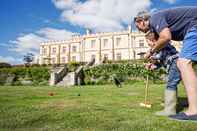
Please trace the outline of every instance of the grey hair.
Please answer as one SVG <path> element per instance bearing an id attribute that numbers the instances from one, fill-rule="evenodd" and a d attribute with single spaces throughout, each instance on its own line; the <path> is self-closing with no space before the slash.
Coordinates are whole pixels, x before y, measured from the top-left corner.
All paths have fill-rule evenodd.
<path id="1" fill-rule="evenodd" d="M 150 13 L 146 11 L 142 11 L 138 12 L 139 13 L 135 16 L 137 17 L 134 17 L 134 21 L 137 21 L 135 20 L 139 18 L 145 20 L 146 20 L 150 18 Z"/>

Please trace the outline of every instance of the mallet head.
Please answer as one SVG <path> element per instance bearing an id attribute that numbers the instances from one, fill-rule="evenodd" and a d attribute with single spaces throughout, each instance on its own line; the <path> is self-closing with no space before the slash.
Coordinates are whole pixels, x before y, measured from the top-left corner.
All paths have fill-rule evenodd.
<path id="1" fill-rule="evenodd" d="M 140 103 L 141 108 L 142 107 L 151 108 L 153 106 L 150 104 L 144 103 Z"/>

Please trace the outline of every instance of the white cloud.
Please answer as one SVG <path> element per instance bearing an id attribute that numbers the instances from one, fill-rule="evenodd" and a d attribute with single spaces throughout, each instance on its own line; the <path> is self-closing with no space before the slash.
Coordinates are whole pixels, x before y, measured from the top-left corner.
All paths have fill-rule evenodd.
<path id="1" fill-rule="evenodd" d="M 11 40 L 8 42 L 14 47 L 9 48 L 9 51 L 11 51 L 19 53 L 21 55 L 23 55 L 30 52 L 36 55 L 37 55 L 39 50 L 40 44 L 42 42 L 50 40 L 65 40 L 71 38 L 71 37 L 73 33 L 62 29 L 48 28 L 43 28 L 33 33 L 25 34 L 21 35 L 13 41 Z"/>
<path id="2" fill-rule="evenodd" d="M 78 25 L 82 27 L 91 28 L 95 30 L 96 31 L 114 31 L 121 30 L 124 28 L 123 24 L 127 24 L 131 22 L 132 21 L 132 17 L 136 15 L 138 11 L 149 9 L 151 2 L 150 0 L 98 0 L 88 0 L 84 2 L 83 3 L 78 0 L 52 0 L 55 5 L 57 8 L 62 10 L 62 14 L 61 15 L 62 19 L 71 23 L 74 25 Z"/>
<path id="3" fill-rule="evenodd" d="M 177 0 L 161 0 L 170 4 L 174 4 Z"/>
<path id="4" fill-rule="evenodd" d="M 20 57 L 23 56 L 28 53 L 33 53 L 34 55 L 38 55 L 39 53 L 39 51 L 40 43 L 45 41 L 52 40 L 64 40 L 69 39 L 71 38 L 73 33 L 69 31 L 63 29 L 47 28 L 43 28 L 33 33 L 25 34 L 19 34 L 19 37 L 16 38 L 16 40 L 10 40 L 7 45 L 4 44 L 0 45 L 4 47 L 4 46 L 8 47 L 8 50 L 12 52 L 16 52 L 16 56 Z M 20 58 L 16 59 L 15 57 L 7 56 L 9 57 L 4 57 L 0 56 L 0 61 L 12 63 L 16 64 L 21 63 L 23 58 Z"/>
<path id="5" fill-rule="evenodd" d="M 14 46 L 15 44 L 15 47 L 8 49 L 11 51 L 12 51 L 22 54 L 27 54 L 25 53 L 30 52 L 34 53 L 36 52 L 34 51 L 39 49 L 39 43 L 41 43 L 41 42 L 46 40 L 46 39 L 35 34 L 31 33 L 29 34 L 27 34 L 23 36 L 18 37 L 15 41 L 10 41 L 10 44 L 11 42 Z"/>
<path id="6" fill-rule="evenodd" d="M 70 39 L 72 37 L 73 33 L 65 30 L 56 29 L 52 28 L 44 28 L 42 29 L 37 32 L 39 35 L 45 36 L 43 37 L 50 40 L 63 40 Z"/>
<path id="7" fill-rule="evenodd" d="M 64 9 L 73 8 L 71 7 L 78 5 L 76 4 L 80 2 L 77 0 L 52 0 L 52 1 L 55 5 L 55 6 L 60 9 Z"/>
<path id="8" fill-rule="evenodd" d="M 11 64 L 16 63 L 14 64 L 18 63 L 22 63 L 22 59 L 16 59 L 15 57 L 9 56 L 0 56 L 0 62 L 13 63 Z"/>
<path id="9" fill-rule="evenodd" d="M 140 11 L 145 10 L 149 10 L 154 11 L 157 9 L 150 9 L 151 4 L 152 4 L 151 0 L 87 0 L 83 2 L 79 0 L 51 0 L 58 9 L 62 10 L 61 17 L 62 20 L 67 21 L 74 25 L 77 25 L 83 27 L 90 28 L 96 31 L 116 31 L 124 29 L 124 24 L 129 24 L 132 20 L 133 16 L 134 16 Z M 40 43 L 47 40 L 63 40 L 71 38 L 73 33 L 69 31 L 65 30 L 58 29 L 52 28 L 43 28 L 37 31 L 27 34 L 22 34 L 17 38 L 13 41 L 9 41 L 10 45 L 12 45 L 9 50 L 16 52 L 23 55 L 29 52 L 37 53 L 39 49 Z M 176 0 L 161 0 L 163 1 L 172 4 L 176 2 Z M 6 59 L 12 61 L 12 57 L 6 57 Z M 46 23 L 51 21 L 45 20 Z M 4 57 L 0 57 L 0 61 L 1 59 Z"/>

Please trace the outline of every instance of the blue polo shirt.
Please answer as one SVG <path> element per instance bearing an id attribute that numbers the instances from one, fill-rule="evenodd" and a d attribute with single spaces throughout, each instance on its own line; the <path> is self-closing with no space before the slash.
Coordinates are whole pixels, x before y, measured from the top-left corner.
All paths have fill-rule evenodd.
<path id="1" fill-rule="evenodd" d="M 194 26 L 196 25 L 197 27 L 197 6 L 183 6 L 185 7 L 180 7 L 163 10 L 151 14 L 150 22 L 150 26 L 153 30 L 159 34 L 163 29 L 167 27 L 171 29 L 170 30 L 172 35 L 172 40 L 181 41 L 185 38 L 184 37 L 189 29 Z"/>

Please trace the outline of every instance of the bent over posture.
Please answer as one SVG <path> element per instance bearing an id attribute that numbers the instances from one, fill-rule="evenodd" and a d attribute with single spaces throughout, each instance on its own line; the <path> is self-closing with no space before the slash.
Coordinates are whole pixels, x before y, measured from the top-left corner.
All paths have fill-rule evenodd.
<path id="1" fill-rule="evenodd" d="M 146 53 L 146 58 L 149 59 L 151 55 L 152 56 L 154 52 L 158 51 L 164 47 L 170 40 L 183 41 L 183 46 L 180 53 L 177 63 L 177 65 L 181 73 L 181 75 L 184 85 L 185 86 L 189 104 L 188 110 L 185 111 L 185 112 L 170 116 L 170 118 L 181 120 L 193 120 L 197 121 L 197 76 L 192 65 L 192 61 L 197 61 L 197 7 L 189 6 L 185 7 L 180 7 L 163 10 L 154 13 L 150 15 L 146 12 L 141 12 L 136 16 L 134 20 L 136 25 L 139 30 L 145 33 L 150 30 L 152 30 L 157 33 L 159 37 L 157 41 L 155 42 L 155 46 L 150 50 Z"/>

